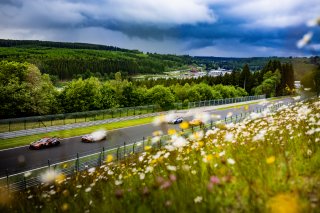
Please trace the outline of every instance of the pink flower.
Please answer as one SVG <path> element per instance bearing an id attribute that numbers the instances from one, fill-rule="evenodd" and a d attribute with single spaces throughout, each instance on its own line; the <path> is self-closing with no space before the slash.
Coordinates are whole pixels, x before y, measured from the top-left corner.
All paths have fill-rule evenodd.
<path id="1" fill-rule="evenodd" d="M 157 184 L 161 185 L 164 181 L 165 181 L 163 177 L 159 176 L 157 176 L 156 179 Z"/>
<path id="2" fill-rule="evenodd" d="M 169 177 L 169 178 L 172 182 L 176 181 L 177 178 L 176 177 L 174 174 L 170 174 Z"/>
<path id="3" fill-rule="evenodd" d="M 216 184 L 220 184 L 220 179 L 219 178 L 215 176 L 211 176 L 210 178 L 210 182 L 215 185 Z"/>
<path id="4" fill-rule="evenodd" d="M 213 187 L 213 183 L 209 182 L 207 186 L 208 191 L 212 191 Z"/>
<path id="5" fill-rule="evenodd" d="M 172 185 L 171 181 L 165 181 L 160 187 L 160 189 L 167 189 Z"/>

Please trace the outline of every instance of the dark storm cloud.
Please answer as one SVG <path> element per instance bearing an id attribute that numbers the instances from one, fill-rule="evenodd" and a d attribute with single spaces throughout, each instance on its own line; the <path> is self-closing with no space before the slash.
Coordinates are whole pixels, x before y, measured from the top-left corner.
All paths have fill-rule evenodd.
<path id="1" fill-rule="evenodd" d="M 0 5 L 9 5 L 17 7 L 21 7 L 22 5 L 22 0 L 1 0 L 0 3 Z"/>
<path id="2" fill-rule="evenodd" d="M 49 39 L 53 40 L 63 38 L 68 41 L 113 42 L 121 38 L 122 47 L 130 46 L 139 49 L 156 51 L 159 45 L 165 49 L 166 45 L 171 52 L 173 43 L 180 47 L 172 53 L 184 53 L 195 50 L 208 49 L 227 54 L 225 50 L 237 52 L 240 47 L 255 53 L 272 55 L 289 51 L 299 54 L 305 54 L 304 50 L 298 50 L 295 43 L 307 32 L 312 30 L 305 26 L 306 21 L 318 15 L 320 7 L 316 0 L 305 1 L 301 0 L 282 0 L 281 3 L 267 0 L 248 0 L 244 1 L 228 0 L 160 0 L 121 0 L 95 0 L 91 1 L 81 0 L 34 0 L 30 1 L 24 0 L 0 0 L 0 25 L 1 33 L 4 38 L 43 39 Z M 105 34 L 114 38 L 103 38 Z M 314 37 L 314 42 L 318 40 L 319 36 Z M 318 30 L 312 29 L 318 35 Z M 93 34 L 100 31 L 100 34 Z M 133 41 L 137 46 L 132 45 Z"/>

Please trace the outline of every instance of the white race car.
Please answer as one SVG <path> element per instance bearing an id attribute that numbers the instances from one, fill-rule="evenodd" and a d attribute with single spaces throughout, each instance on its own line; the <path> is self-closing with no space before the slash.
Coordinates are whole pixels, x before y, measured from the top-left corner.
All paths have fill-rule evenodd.
<path id="1" fill-rule="evenodd" d="M 107 131 L 103 130 L 99 130 L 94 132 L 93 133 L 82 136 L 81 141 L 84 142 L 90 143 L 103 140 L 106 139 L 107 133 Z"/>

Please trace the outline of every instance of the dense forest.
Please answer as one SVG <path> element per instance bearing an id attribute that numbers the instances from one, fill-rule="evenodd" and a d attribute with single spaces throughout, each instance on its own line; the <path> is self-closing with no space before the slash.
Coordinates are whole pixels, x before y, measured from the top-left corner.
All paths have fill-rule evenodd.
<path id="1" fill-rule="evenodd" d="M 19 62 L 28 62 L 37 66 L 42 73 L 49 74 L 56 77 L 60 80 L 69 80 L 80 77 L 90 77 L 94 76 L 99 78 L 110 79 L 114 78 L 114 74 L 119 71 L 126 75 L 134 75 L 144 73 L 161 73 L 169 70 L 178 69 L 186 65 L 192 64 L 191 57 L 187 56 L 163 55 L 149 53 L 145 54 L 136 50 L 127 50 L 114 47 L 98 45 L 75 43 L 49 42 L 32 41 L 0 40 L 0 60 L 14 61 Z"/>
<path id="2" fill-rule="evenodd" d="M 124 78 L 140 74 L 155 74 L 162 73 L 166 71 L 184 69 L 191 65 L 196 66 L 200 66 L 207 70 L 218 68 L 218 67 L 236 71 L 241 71 L 244 65 L 248 64 L 250 71 L 254 72 L 262 69 L 271 60 L 276 60 L 282 63 L 291 63 L 294 69 L 296 78 L 299 79 L 309 70 L 315 68 L 315 64 L 319 61 L 319 57 L 303 58 L 291 58 L 265 57 L 243 58 L 205 57 L 180 56 L 174 55 L 167 55 L 152 53 L 144 53 L 137 50 L 129 50 L 110 46 L 80 43 L 57 42 L 30 40 L 8 40 L 0 39 L 0 60 L 22 62 L 27 62 L 36 65 L 42 73 L 50 75 L 51 79 L 64 80 L 70 80 L 81 77 L 83 78 L 96 77 L 102 80 L 115 79 L 115 73 L 120 71 Z"/>
<path id="3" fill-rule="evenodd" d="M 62 90 L 58 90 L 53 85 L 48 74 L 42 74 L 38 68 L 34 65 L 26 62 L 22 63 L 18 62 L 0 61 L 0 101 L 3 103 L 0 106 L 0 118 L 16 117 L 86 111 L 122 107 L 126 107 L 153 104 L 160 105 L 164 110 L 171 107 L 175 102 L 182 102 L 186 103 L 194 101 L 209 100 L 225 98 L 245 96 L 249 94 L 265 94 L 269 97 L 277 95 L 283 95 L 292 93 L 294 88 L 293 83 L 294 76 L 292 66 L 286 63 L 283 64 L 278 61 L 271 61 L 260 71 L 252 73 L 246 64 L 240 72 L 234 72 L 230 75 L 214 77 L 205 77 L 192 80 L 188 79 L 173 79 L 165 80 L 132 82 L 123 78 L 121 72 L 115 73 L 115 79 L 106 81 L 100 81 L 97 77 L 92 77 L 85 79 L 80 78 L 72 80 Z"/>

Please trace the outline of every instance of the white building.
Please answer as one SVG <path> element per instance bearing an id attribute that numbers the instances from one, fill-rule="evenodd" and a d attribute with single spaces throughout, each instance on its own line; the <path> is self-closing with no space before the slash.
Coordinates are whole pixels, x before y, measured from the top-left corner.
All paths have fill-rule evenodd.
<path id="1" fill-rule="evenodd" d="M 210 70 L 208 74 L 210 76 L 214 77 L 219 76 L 223 76 L 228 73 L 229 74 L 233 73 L 232 72 L 231 70 L 221 69 L 223 68 L 219 68 L 216 70 Z"/>

